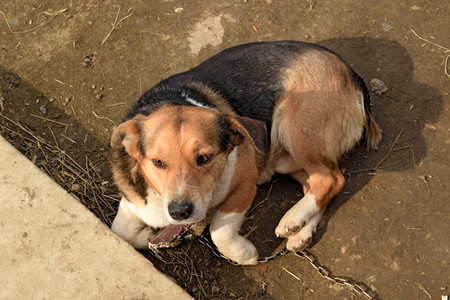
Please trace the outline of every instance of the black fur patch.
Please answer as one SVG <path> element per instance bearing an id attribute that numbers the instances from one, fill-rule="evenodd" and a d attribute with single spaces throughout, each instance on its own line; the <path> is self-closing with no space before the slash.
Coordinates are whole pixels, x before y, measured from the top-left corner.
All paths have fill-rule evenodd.
<path id="1" fill-rule="evenodd" d="M 203 104 L 212 106 L 199 91 L 194 90 L 188 86 L 190 82 L 199 82 L 211 88 L 222 96 L 238 115 L 262 121 L 266 124 L 268 134 L 271 130 L 273 110 L 275 103 L 283 94 L 283 70 L 290 66 L 294 60 L 302 54 L 312 50 L 319 50 L 329 52 L 339 57 L 336 53 L 322 46 L 295 41 L 279 41 L 277 42 L 260 42 L 241 45 L 224 50 L 191 69 L 185 72 L 167 78 L 142 95 L 129 111 L 124 120 L 132 118 L 137 114 L 148 115 L 153 111 L 165 105 L 194 105 L 184 99 L 188 96 Z M 353 81 L 364 89 L 365 85 L 362 79 L 346 64 Z M 367 107 L 367 112 L 371 108 Z"/>
<path id="2" fill-rule="evenodd" d="M 133 181 L 131 174 L 132 170 L 136 165 L 135 159 L 128 155 L 124 148 L 120 150 L 113 150 L 111 164 L 116 177 L 116 181 L 121 181 L 126 180 L 125 184 L 133 188 L 140 197 L 146 201 L 147 196 L 147 184 L 142 176 L 139 172 L 136 176 L 136 182 Z M 123 190 L 125 198 L 130 199 L 130 195 L 126 195 Z"/>
<path id="3" fill-rule="evenodd" d="M 219 128 L 218 143 L 221 152 L 226 152 L 228 149 L 230 145 L 230 134 L 231 130 L 230 125 L 227 120 L 225 115 L 221 115 L 220 114 L 217 120 L 217 128 Z"/>

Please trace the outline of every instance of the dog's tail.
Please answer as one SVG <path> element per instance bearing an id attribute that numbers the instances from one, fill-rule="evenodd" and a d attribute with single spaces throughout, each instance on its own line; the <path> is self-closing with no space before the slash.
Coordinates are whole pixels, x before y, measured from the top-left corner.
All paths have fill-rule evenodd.
<path id="1" fill-rule="evenodd" d="M 367 148 L 379 149 L 376 147 L 380 141 L 382 137 L 382 131 L 378 125 L 375 121 L 371 113 L 370 102 L 370 94 L 368 89 L 363 80 L 360 78 L 361 82 L 359 83 L 363 90 L 364 103 L 364 107 L 366 116 L 365 133 L 367 142 Z"/>
<path id="2" fill-rule="evenodd" d="M 365 128 L 365 138 L 367 142 L 367 148 L 370 149 L 370 148 L 377 149 L 378 144 L 382 138 L 382 131 L 378 125 L 375 121 L 371 113 L 370 100 L 370 94 L 366 84 L 365 84 L 364 80 L 360 77 L 352 70 L 352 74 L 356 84 L 361 90 L 363 95 L 364 101 L 364 109 L 366 117 Z"/>
<path id="3" fill-rule="evenodd" d="M 367 145 L 368 148 L 378 149 L 377 146 L 380 141 L 382 137 L 382 132 L 378 125 L 374 120 L 372 116 L 369 111 L 367 114 L 365 129 L 366 133 Z"/>

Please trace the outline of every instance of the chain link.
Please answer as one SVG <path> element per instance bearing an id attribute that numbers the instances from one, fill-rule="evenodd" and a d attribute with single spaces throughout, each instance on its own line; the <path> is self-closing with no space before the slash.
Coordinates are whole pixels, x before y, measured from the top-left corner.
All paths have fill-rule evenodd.
<path id="1" fill-rule="evenodd" d="M 312 254 L 305 250 L 303 251 L 292 251 L 295 255 L 303 259 L 306 259 L 315 270 L 324 278 L 336 284 L 341 286 L 345 286 L 351 289 L 351 291 L 363 296 L 367 299 L 376 299 L 367 292 L 366 289 L 352 280 L 332 275 L 326 268 L 319 264 Z M 213 253 L 216 256 L 224 259 L 231 264 L 238 266 L 239 264 L 233 261 L 220 253 L 210 237 L 209 228 L 207 227 L 204 231 L 198 238 L 199 242 L 204 245 L 208 247 Z M 268 262 L 284 255 L 290 252 L 287 248 L 283 248 L 283 249 L 277 252 L 270 256 L 262 257 L 258 258 L 258 263 L 263 263 Z"/>

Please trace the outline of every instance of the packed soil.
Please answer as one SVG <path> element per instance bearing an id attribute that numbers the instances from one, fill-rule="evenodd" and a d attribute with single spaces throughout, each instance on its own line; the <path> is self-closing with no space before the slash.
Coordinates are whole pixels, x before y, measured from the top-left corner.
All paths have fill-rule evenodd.
<path id="1" fill-rule="evenodd" d="M 222 49 L 247 42 L 290 39 L 318 43 L 339 53 L 368 83 L 375 77 L 385 83 L 388 90 L 372 92 L 372 111 L 384 134 L 378 151 L 367 151 L 364 145 L 359 145 L 342 159 L 340 166 L 346 178 L 346 187 L 331 203 L 308 251 L 317 262 L 333 274 L 357 283 L 373 296 L 384 299 L 436 299 L 449 294 L 449 204 L 450 193 L 449 128 L 449 1 L 368 1 L 294 1 L 199 1 L 121 1 L 99 0 L 64 1 L 5 1 L 0 4 L 0 133 L 42 169 L 87 206 L 94 214 L 108 224 L 113 220 L 120 196 L 111 179 L 108 162 L 110 136 L 129 106 L 145 91 L 166 77 L 194 66 Z M 216 256 L 195 238 L 157 256 L 149 252 L 142 253 L 160 270 L 173 278 L 196 299 L 283 299 L 364 298 L 350 288 L 323 278 L 307 260 L 291 254 L 257 266 L 234 266 Z M 255 243 L 261 255 L 269 255 L 282 246 L 283 240 L 275 237 L 274 230 L 281 216 L 302 197 L 300 186 L 288 177 L 275 177 L 271 183 L 261 186 L 252 209 L 242 227 L 242 233 Z"/>

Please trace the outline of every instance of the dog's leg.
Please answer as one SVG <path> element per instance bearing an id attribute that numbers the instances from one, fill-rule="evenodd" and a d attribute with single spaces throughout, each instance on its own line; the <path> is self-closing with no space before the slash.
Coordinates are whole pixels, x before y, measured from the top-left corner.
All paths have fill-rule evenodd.
<path id="1" fill-rule="evenodd" d="M 257 264 L 258 253 L 255 247 L 250 241 L 239 234 L 239 230 L 244 218 L 246 210 L 250 205 L 255 195 L 256 190 L 256 186 L 253 186 L 253 188 L 236 191 L 219 207 L 214 216 L 210 226 L 211 236 L 213 241 L 221 253 L 232 260 L 243 265 L 253 265 Z"/>
<path id="2" fill-rule="evenodd" d="M 130 208 L 127 201 L 123 197 L 120 203 L 118 212 L 113 222 L 111 227 L 112 231 L 122 238 L 134 247 L 138 249 L 148 249 L 148 243 L 151 238 L 155 236 L 155 231 L 144 223 Z"/>
<path id="3" fill-rule="evenodd" d="M 290 175 L 303 184 L 304 189 L 308 190 L 304 197 L 287 212 L 281 220 L 275 231 L 278 236 L 283 236 L 288 237 L 287 249 L 292 250 L 302 250 L 311 242 L 312 236 L 316 231 L 316 227 L 321 219 L 325 209 L 332 198 L 342 190 L 345 180 L 337 166 L 330 167 L 323 165 L 319 166 L 304 166 L 309 170 L 315 170 L 311 172 L 306 171 L 309 175 L 306 181 L 304 175 L 297 172 Z"/>

